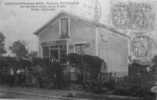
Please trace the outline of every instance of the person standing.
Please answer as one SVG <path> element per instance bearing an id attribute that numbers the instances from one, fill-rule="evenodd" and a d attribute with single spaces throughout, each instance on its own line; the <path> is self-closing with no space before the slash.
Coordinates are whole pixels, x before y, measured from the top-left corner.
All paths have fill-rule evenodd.
<path id="1" fill-rule="evenodd" d="M 63 81 L 63 72 L 62 67 L 59 61 L 57 60 L 53 60 L 52 65 L 52 66 L 54 70 L 54 78 L 55 84 L 55 88 L 59 89 L 63 88 L 63 84 L 64 86 Z"/>
<path id="2" fill-rule="evenodd" d="M 10 68 L 9 73 L 9 85 L 12 87 L 14 84 L 14 77 L 15 73 L 13 68 Z"/>

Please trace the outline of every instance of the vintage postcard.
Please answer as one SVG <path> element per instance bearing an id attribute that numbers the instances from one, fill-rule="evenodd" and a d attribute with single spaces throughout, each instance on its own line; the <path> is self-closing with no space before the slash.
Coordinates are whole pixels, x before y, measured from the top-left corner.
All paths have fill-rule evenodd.
<path id="1" fill-rule="evenodd" d="M 41 99 L 64 100 L 157 100 L 157 27 L 157 16 L 157 0 L 0 0 L 0 99 Z"/>

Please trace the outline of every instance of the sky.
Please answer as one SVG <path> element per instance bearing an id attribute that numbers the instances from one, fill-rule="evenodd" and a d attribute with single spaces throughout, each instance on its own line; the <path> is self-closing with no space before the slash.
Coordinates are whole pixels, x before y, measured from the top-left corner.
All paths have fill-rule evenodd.
<path id="1" fill-rule="evenodd" d="M 19 40 L 25 40 L 29 51 L 37 51 L 38 49 L 38 37 L 33 34 L 36 31 L 51 19 L 58 13 L 63 10 L 73 14 L 89 20 L 93 20 L 94 12 L 93 8 L 95 3 L 94 4 L 94 0 L 13 0 L 0 0 L 0 32 L 2 32 L 6 37 L 6 48 L 8 48 L 14 41 Z M 7 5 L 8 2 L 38 2 L 36 1 L 41 2 L 39 1 L 46 2 L 52 2 L 64 1 L 69 2 L 76 1 L 80 3 L 76 5 L 66 6 L 63 8 L 58 8 L 52 11 L 32 11 L 31 9 L 27 8 L 20 8 L 19 5 Z M 129 0 L 99 0 L 100 6 L 101 6 L 100 9 L 100 23 L 104 23 L 105 24 L 110 25 L 110 7 L 112 2 L 119 1 L 129 1 Z M 130 0 L 131 1 L 142 2 L 153 2 L 153 5 L 157 5 L 157 2 L 154 0 L 137 0 L 139 1 L 134 0 Z M 155 33 L 157 32 L 156 29 L 151 34 L 155 41 L 157 36 Z"/>

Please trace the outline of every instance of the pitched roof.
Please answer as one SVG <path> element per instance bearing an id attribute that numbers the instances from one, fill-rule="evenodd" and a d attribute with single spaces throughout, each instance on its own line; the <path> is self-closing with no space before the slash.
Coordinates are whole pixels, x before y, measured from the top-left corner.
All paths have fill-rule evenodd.
<path id="1" fill-rule="evenodd" d="M 40 28 L 35 32 L 33 33 L 36 35 L 37 35 L 45 28 L 52 23 L 58 18 L 63 15 L 69 16 L 69 17 L 81 20 L 85 22 L 93 25 L 98 27 L 107 29 L 113 32 L 114 33 L 118 34 L 125 37 L 130 38 L 129 36 L 116 30 L 115 28 L 107 26 L 108 25 L 103 24 L 93 21 L 81 18 L 81 17 L 71 14 L 67 12 L 62 11 L 59 13 L 53 18 Z"/>

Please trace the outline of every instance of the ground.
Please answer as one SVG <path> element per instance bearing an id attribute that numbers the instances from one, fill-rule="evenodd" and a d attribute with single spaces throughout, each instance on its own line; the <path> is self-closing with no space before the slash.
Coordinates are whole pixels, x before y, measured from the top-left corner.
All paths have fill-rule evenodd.
<path id="1" fill-rule="evenodd" d="M 116 96 L 98 95 L 94 96 L 89 93 L 82 91 L 65 90 L 50 90 L 44 89 L 28 88 L 16 87 L 0 86 L 0 98 L 14 99 L 31 100 L 29 99 L 34 100 L 44 100 L 42 99 L 47 100 L 51 99 L 54 100 L 138 100 L 137 98 L 133 98 L 120 96 Z M 86 93 L 86 97 L 82 98 L 84 97 L 74 96 L 78 94 L 83 94 L 85 95 Z"/>

